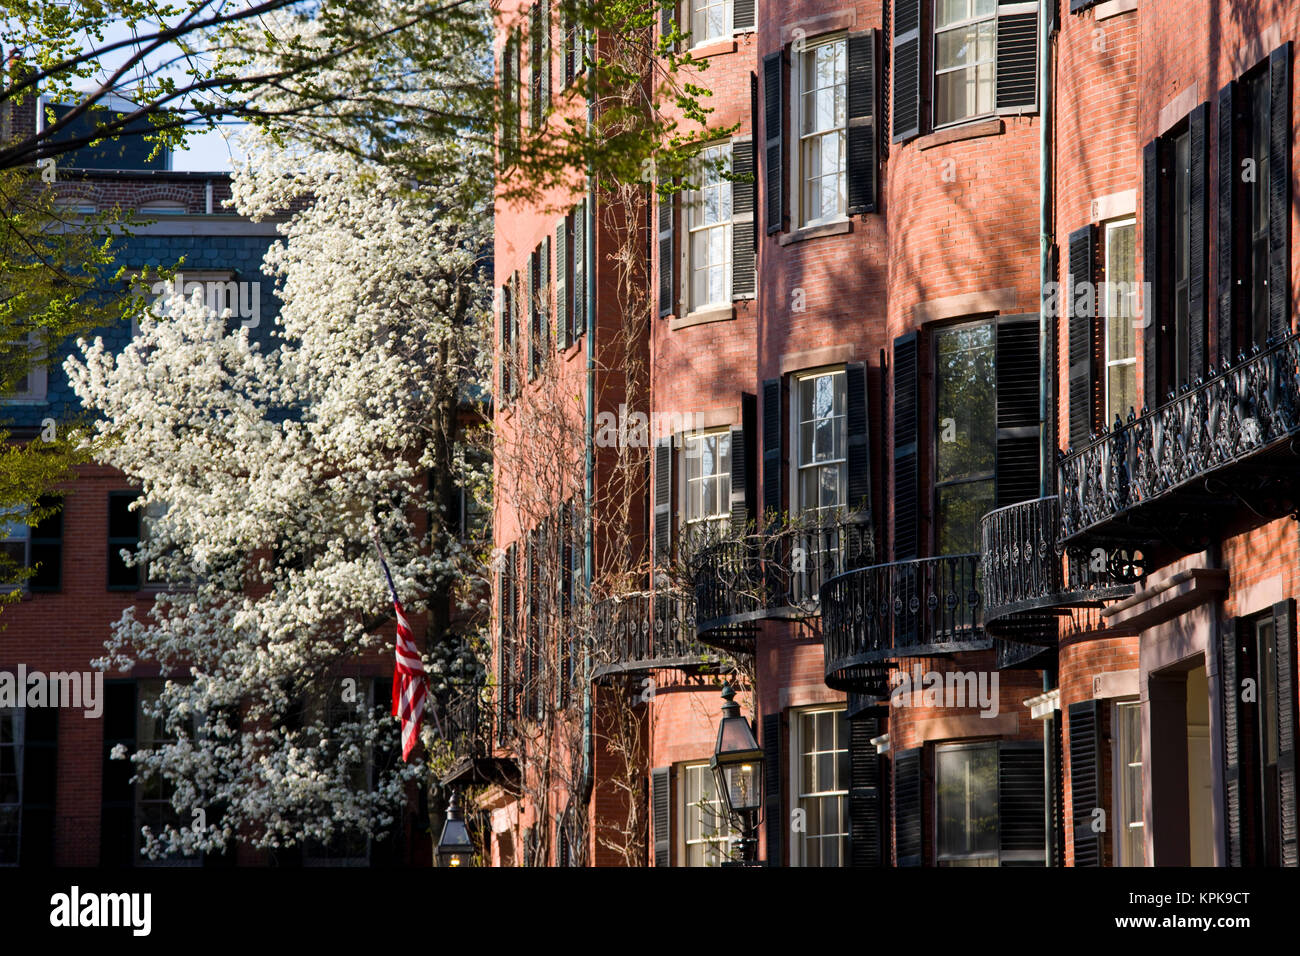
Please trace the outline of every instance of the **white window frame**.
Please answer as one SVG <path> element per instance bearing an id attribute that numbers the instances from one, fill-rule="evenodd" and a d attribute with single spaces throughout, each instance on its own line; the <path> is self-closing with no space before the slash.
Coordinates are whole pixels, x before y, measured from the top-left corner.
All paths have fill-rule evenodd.
<path id="1" fill-rule="evenodd" d="M 691 49 L 693 50 L 731 39 L 734 34 L 734 0 L 684 0 L 679 6 L 679 15 L 684 12 L 683 28 L 682 32 L 691 32 Z M 694 30 L 697 7 L 707 7 L 723 6 L 724 25 L 719 33 L 702 38 Z"/>
<path id="2" fill-rule="evenodd" d="M 931 62 L 930 78 L 932 93 L 931 118 L 934 130 L 946 128 L 994 116 L 997 112 L 997 52 L 998 6 L 997 0 L 992 0 L 992 13 L 968 17 L 940 28 L 938 24 L 939 6 L 944 0 L 933 0 L 931 8 L 932 21 L 935 25 L 931 32 Z M 978 80 L 979 68 L 987 64 L 992 71 L 992 100 L 987 111 L 975 113 L 940 122 L 938 118 L 939 99 L 937 90 L 940 76 L 961 71 L 974 69 Z M 992 58 L 940 69 L 938 65 L 938 47 L 940 34 L 987 22 L 993 22 Z M 974 5 L 980 0 L 968 0 Z"/>
<path id="3" fill-rule="evenodd" d="M 804 798 L 820 799 L 835 796 L 840 798 L 840 820 L 843 827 L 840 866 L 847 867 L 850 835 L 848 816 L 848 779 L 840 781 L 844 789 L 804 792 L 802 776 L 804 749 L 802 723 L 803 717 L 829 712 L 837 715 L 835 724 L 843 723 L 842 730 L 843 736 L 833 752 L 848 751 L 850 746 L 849 735 L 850 731 L 845 718 L 846 706 L 833 705 L 816 705 L 789 710 L 789 748 L 788 769 L 792 809 L 800 809 Z M 805 842 L 808 838 L 806 814 L 802 831 L 791 834 L 789 857 L 791 867 L 805 865 Z"/>
<path id="4" fill-rule="evenodd" d="M 714 791 L 715 801 L 709 801 L 710 808 L 716 806 L 715 815 L 722 824 L 710 835 L 695 841 L 689 840 L 688 814 L 693 808 L 703 814 L 702 808 L 692 806 L 688 799 L 688 784 L 690 775 L 698 774 L 713 783 L 713 771 L 705 761 L 677 765 L 676 772 L 677 845 L 675 849 L 679 866 L 689 866 L 688 857 L 689 845 L 695 845 L 722 844 L 722 860 L 734 860 L 741 834 L 731 819 L 721 795 Z M 705 824 L 702 818 L 700 827 L 703 831 Z M 720 831 L 726 835 L 717 836 Z"/>
<path id="5" fill-rule="evenodd" d="M 791 130 L 794 146 L 791 150 L 791 189 L 794 217 L 798 230 L 826 224 L 848 221 L 847 208 L 847 129 L 848 123 L 847 84 L 848 74 L 847 55 L 848 33 L 838 32 L 819 37 L 814 41 L 805 41 L 803 48 L 793 55 L 794 74 L 792 88 Z M 844 121 L 841 126 L 828 128 L 805 136 L 803 132 L 804 102 L 804 65 L 807 58 L 814 55 L 819 48 L 838 44 L 843 46 L 844 65 Z M 803 150 L 805 139 L 833 132 L 838 127 L 841 137 L 842 160 L 839 172 L 842 183 L 840 194 L 843 198 L 843 209 L 830 215 L 808 218 L 805 191 Z"/>
<path id="6" fill-rule="evenodd" d="M 1111 370 L 1131 365 L 1136 369 L 1137 361 L 1137 340 L 1136 327 L 1132 331 L 1133 353 L 1129 356 L 1113 360 L 1111 352 L 1111 312 L 1118 304 L 1113 278 L 1110 240 L 1112 231 L 1126 227 L 1136 228 L 1136 216 L 1129 216 L 1102 224 L 1102 234 L 1106 289 L 1103 325 L 1104 391 L 1105 427 L 1109 428 L 1114 423 L 1110 416 L 1111 394 Z M 1136 319 L 1136 286 L 1130 293 L 1134 298 L 1129 307 L 1130 318 Z M 1134 258 L 1136 261 L 1136 248 L 1137 236 L 1134 232 Z M 1134 268 L 1129 282 L 1134 282 L 1136 278 L 1136 268 Z M 1126 419 L 1127 411 L 1120 409 L 1120 419 Z"/>
<path id="7" fill-rule="evenodd" d="M 1144 790 L 1146 774 L 1145 757 L 1145 743 L 1142 736 L 1141 703 L 1138 697 L 1113 700 L 1112 704 L 1113 752 L 1112 774 L 1114 819 L 1113 832 L 1113 844 L 1115 865 L 1121 867 L 1145 867 L 1145 817 L 1144 796 L 1142 792 L 1138 792 L 1136 807 L 1138 822 L 1129 822 L 1124 803 L 1124 769 L 1135 765 L 1121 762 L 1127 749 L 1123 744 L 1123 725 L 1121 721 L 1121 710 L 1126 709 L 1137 714 L 1136 739 L 1139 749 L 1139 760 L 1136 765 L 1140 768 Z M 1127 860 L 1124 851 L 1124 835 L 1126 830 L 1141 830 L 1142 858 L 1136 861 Z"/>
<path id="8" fill-rule="evenodd" d="M 838 464 L 840 471 L 839 487 L 841 500 L 837 506 L 816 509 L 823 514 L 834 512 L 841 515 L 847 508 L 847 482 L 848 478 L 847 459 L 847 385 L 846 368 L 842 366 L 834 366 L 799 372 L 791 377 L 790 414 L 790 439 L 793 452 L 790 457 L 792 502 L 791 513 L 799 516 L 808 512 L 802 505 L 802 492 L 801 475 L 806 471 L 817 471 Z M 803 383 L 827 376 L 837 377 L 836 386 L 843 396 L 843 413 L 837 416 L 832 408 L 832 417 L 840 420 L 841 457 L 819 461 L 804 462 L 800 431 L 802 426 L 801 394 Z"/>
<path id="9" fill-rule="evenodd" d="M 730 426 L 681 435 L 678 468 L 679 529 L 684 536 L 692 533 L 695 528 L 718 528 L 718 532 L 725 532 L 730 524 L 731 470 L 719 470 L 709 477 L 701 476 L 700 481 L 715 480 L 721 490 L 725 478 L 726 495 L 719 494 L 719 512 L 712 515 L 691 516 L 691 480 L 688 473 L 687 463 L 693 454 L 691 443 L 727 436 L 730 456 Z M 720 467 L 720 454 L 714 457 Z"/>
<path id="10" fill-rule="evenodd" d="M 941 866 L 945 859 L 961 861 L 980 860 L 991 860 L 994 867 L 1002 866 L 1002 858 L 1000 848 L 996 845 L 991 853 L 975 854 L 951 855 L 945 858 L 940 858 L 939 833 L 939 799 L 941 786 L 939 753 L 982 749 L 992 751 L 994 758 L 995 788 L 1000 756 L 997 740 L 996 741 L 962 742 L 941 744 L 935 748 L 933 792 L 931 802 L 935 863 Z M 995 812 L 1000 828 L 1000 806 Z"/>
<path id="11" fill-rule="evenodd" d="M 27 509 L 23 507 L 7 511 L 0 511 L 0 531 L 4 531 L 0 538 L 0 543 L 7 544 L 14 542 L 23 542 L 24 555 L 19 566 L 28 569 L 31 565 L 32 534 L 33 528 L 26 523 Z M 16 590 L 26 590 L 25 584 L 0 583 L 0 593 L 9 593 Z"/>
<path id="12" fill-rule="evenodd" d="M 708 189 L 717 189 L 726 193 L 727 218 L 714 223 L 695 225 L 696 212 L 703 208 L 702 190 L 692 189 L 685 192 L 682 205 L 683 209 L 682 222 L 685 232 L 681 245 L 682 299 L 689 314 L 730 308 L 732 304 L 732 240 L 734 225 L 734 197 L 731 181 L 721 177 L 720 182 L 707 185 Z M 723 279 L 723 292 L 720 300 L 703 302 L 696 301 L 694 277 L 696 265 L 693 249 L 693 237 L 698 232 L 710 231 L 722 228 L 725 234 L 722 257 Z M 699 153 L 705 163 L 725 153 L 729 173 L 732 160 L 732 143 L 728 141 L 704 147 Z M 696 175 L 704 175 L 703 167 Z"/>
<path id="13" fill-rule="evenodd" d="M 0 397 L 0 404 L 43 404 L 47 401 L 48 387 L 48 361 L 40 358 L 40 344 L 37 338 L 38 332 L 34 330 L 27 333 L 25 341 L 32 356 L 32 362 L 26 377 L 26 387 Z"/>

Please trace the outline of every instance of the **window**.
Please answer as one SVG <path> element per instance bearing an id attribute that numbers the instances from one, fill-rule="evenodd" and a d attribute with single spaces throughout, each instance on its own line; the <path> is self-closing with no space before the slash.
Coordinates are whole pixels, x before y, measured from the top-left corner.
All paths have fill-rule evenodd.
<path id="1" fill-rule="evenodd" d="M 140 543 L 147 543 L 156 533 L 155 528 L 160 521 L 167 513 L 169 506 L 164 502 L 149 502 L 140 514 Z M 143 578 L 146 587 L 165 587 L 168 583 L 160 563 L 155 561 L 145 564 Z"/>
<path id="2" fill-rule="evenodd" d="M 690 0 L 691 17 L 690 21 L 691 41 L 694 46 L 699 46 L 712 41 L 730 37 L 732 33 L 733 7 L 732 0 Z"/>
<path id="3" fill-rule="evenodd" d="M 1138 408 L 1137 392 L 1136 337 L 1134 331 L 1136 312 L 1135 257 L 1136 227 L 1134 218 L 1108 224 L 1105 228 L 1105 264 L 1106 288 L 1105 307 L 1106 415 L 1104 423 L 1109 427 L 1118 418 L 1124 421 L 1129 411 Z"/>
<path id="4" fill-rule="evenodd" d="M 847 457 L 846 452 L 846 382 L 844 369 L 811 374 L 796 379 L 797 401 L 796 434 L 796 480 L 798 511 L 836 517 L 846 502 Z"/>
<path id="5" fill-rule="evenodd" d="M 48 381 L 48 372 L 46 364 L 40 352 L 40 344 L 37 332 L 32 331 L 24 339 L 31 354 L 31 361 L 24 375 L 17 380 L 12 391 L 3 397 L 5 401 L 22 402 L 42 402 L 46 400 Z"/>
<path id="6" fill-rule="evenodd" d="M 996 49 L 997 39 L 997 0 L 935 0 L 934 58 L 935 112 L 934 122 L 937 127 L 993 113 L 995 106 Z"/>
<path id="7" fill-rule="evenodd" d="M 842 217 L 846 211 L 846 174 L 847 58 L 846 38 L 838 37 L 810 45 L 799 55 L 797 120 L 798 138 L 796 189 L 800 226 L 808 226 Z"/>
<path id="8" fill-rule="evenodd" d="M 110 492 L 108 510 L 108 590 L 137 590 L 140 585 L 140 575 L 138 566 L 128 566 L 120 552 L 134 553 L 139 546 L 140 530 L 140 513 L 130 508 L 138 496 L 138 492 Z"/>
<path id="9" fill-rule="evenodd" d="M 997 744 L 941 746 L 936 749 L 936 853 L 939 866 L 997 866 L 999 842 L 998 825 Z"/>
<path id="10" fill-rule="evenodd" d="M 1117 800 L 1116 811 L 1116 865 L 1121 866 L 1139 867 L 1145 865 L 1143 775 L 1143 756 L 1140 701 L 1135 700 L 1116 702 L 1114 717 L 1115 736 L 1114 751 Z"/>
<path id="11" fill-rule="evenodd" d="M 12 579 L 13 574 L 30 565 L 31 529 L 26 522 L 26 511 L 16 509 L 0 514 L 0 591 L 12 586 L 4 582 Z"/>
<path id="12" fill-rule="evenodd" d="M 939 329 L 935 334 L 935 451 L 934 460 L 938 554 L 965 554 L 979 550 L 979 524 L 983 516 L 994 507 L 996 432 L 994 361 L 995 345 L 993 322 L 986 321 Z"/>
<path id="13" fill-rule="evenodd" d="M 19 860 L 22 799 L 23 736 L 25 710 L 21 708 L 0 708 L 0 866 L 18 865 Z"/>
<path id="14" fill-rule="evenodd" d="M 849 734 L 844 709 L 819 709 L 793 713 L 792 729 L 794 738 L 792 749 L 797 761 L 794 771 L 794 790 L 803 818 L 803 832 L 793 834 L 791 865 L 814 867 L 835 867 L 847 865 L 849 756 L 848 748 Z"/>
<path id="15" fill-rule="evenodd" d="M 137 212 L 146 216 L 163 216 L 184 215 L 188 212 L 186 206 L 182 203 L 174 201 L 153 201 L 142 204 Z"/>
<path id="16" fill-rule="evenodd" d="M 1173 139 L 1174 168 L 1173 173 L 1173 193 L 1174 203 L 1172 211 L 1173 241 L 1173 338 L 1170 344 L 1171 354 L 1172 388 L 1190 382 L 1191 360 L 1190 348 L 1191 292 L 1191 137 L 1189 129 Z"/>
<path id="17" fill-rule="evenodd" d="M 692 311 L 712 306 L 729 305 L 731 300 L 732 186 L 726 177 L 731 161 L 731 145 L 727 144 L 704 149 L 700 155 L 701 168 L 696 179 L 698 185 L 688 196 L 689 303 Z"/>
<path id="18" fill-rule="evenodd" d="M 708 765 L 702 763 L 681 767 L 680 782 L 681 804 L 679 808 L 683 841 L 680 849 L 682 865 L 690 867 L 715 867 L 732 858 L 739 835 L 735 829 L 721 795 L 717 792 L 714 774 Z"/>
<path id="19" fill-rule="evenodd" d="M 168 826 L 178 828 L 191 822 L 181 818 L 171 802 L 178 787 L 156 771 L 139 780 L 135 787 L 136 865 L 173 866 L 196 866 L 201 864 L 202 856 L 186 857 L 179 853 L 151 859 L 144 854 L 145 842 L 141 829 L 147 826 L 154 835 L 161 835 Z M 137 712 L 136 740 L 139 750 L 152 750 L 177 741 L 179 737 L 167 728 L 163 717 L 155 717 L 150 714 L 161 697 L 165 684 L 161 679 L 141 680 L 138 685 L 140 702 Z"/>
<path id="20" fill-rule="evenodd" d="M 1248 219 L 1248 252 L 1244 258 L 1247 275 L 1244 279 L 1246 321 L 1249 335 L 1239 338 L 1247 352 L 1252 344 L 1263 347 L 1269 336 L 1269 255 L 1268 250 L 1270 214 L 1269 198 L 1270 102 L 1269 70 L 1263 69 L 1253 78 L 1244 80 L 1242 85 L 1247 104 L 1247 158 L 1254 162 L 1254 178 L 1242 184 L 1247 193 L 1246 204 Z"/>
<path id="21" fill-rule="evenodd" d="M 370 838 L 366 833 L 353 829 L 336 832 L 328 842 L 310 838 L 303 843 L 303 865 L 311 867 L 336 867 L 367 866 L 370 860 Z M 312 705 L 313 717 L 331 731 L 343 724 L 362 718 L 366 709 L 371 708 L 375 681 L 364 678 L 355 678 L 358 688 L 356 701 L 345 701 L 341 694 L 331 694 L 326 702 L 315 700 Z M 369 791 L 373 760 L 370 749 L 361 749 L 360 758 L 349 761 L 347 774 L 348 788 L 359 795 Z M 334 766 L 344 759 L 343 752 L 356 753 L 342 733 L 330 732 L 330 739 L 321 745 L 325 766 Z"/>
<path id="22" fill-rule="evenodd" d="M 684 522 L 688 539 L 698 535 L 707 537 L 726 530 L 730 515 L 731 483 L 731 434 L 729 429 L 684 437 L 683 448 L 685 485 L 684 494 Z"/>

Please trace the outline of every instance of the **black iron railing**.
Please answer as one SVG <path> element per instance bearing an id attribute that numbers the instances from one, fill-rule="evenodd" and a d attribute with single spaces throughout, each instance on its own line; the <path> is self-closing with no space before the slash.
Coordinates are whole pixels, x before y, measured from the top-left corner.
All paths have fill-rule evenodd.
<path id="1" fill-rule="evenodd" d="M 883 674 L 882 662 L 914 656 L 935 656 L 963 651 L 988 649 L 992 643 L 983 626 L 983 601 L 979 579 L 980 555 L 965 554 L 877 565 L 848 571 L 824 583 L 820 597 L 827 686 L 862 693 L 880 693 Z"/>
<path id="2" fill-rule="evenodd" d="M 1212 370 L 1206 382 L 1186 390 L 1162 406 L 1116 426 L 1089 445 L 1061 458 L 1059 473 L 1063 541 L 1105 525 L 1118 516 L 1264 452 L 1294 436 L 1300 426 L 1300 339 L 1293 335 L 1221 372 Z"/>
<path id="3" fill-rule="evenodd" d="M 594 676 L 666 667 L 678 667 L 701 663 L 708 659 L 708 650 L 697 641 L 692 603 L 684 594 L 674 591 L 630 593 L 607 598 L 595 603 L 592 614 L 592 639 L 595 662 Z"/>
<path id="4" fill-rule="evenodd" d="M 1071 548 L 1060 554 L 1057 544 L 1061 529 L 1058 497 L 1051 496 L 1010 505 L 985 514 L 981 523 L 982 588 L 986 629 L 992 634 L 1010 637 L 1031 644 L 1055 643 L 1057 635 L 1056 616 L 1050 609 L 1094 605 L 1128 596 L 1133 592 L 1133 585 L 1115 580 L 1104 552 L 1100 557 Z"/>
<path id="5" fill-rule="evenodd" d="M 490 755 L 493 749 L 494 709 L 491 704 L 482 701 L 477 690 L 455 695 L 441 707 L 437 715 L 444 739 L 450 743 L 454 758 L 475 758 Z"/>
<path id="6" fill-rule="evenodd" d="M 742 538 L 724 540 L 705 546 L 693 558 L 691 571 L 694 588 L 696 625 L 701 635 L 729 625 L 748 623 L 764 616 L 763 539 L 757 535 L 749 535 Z"/>

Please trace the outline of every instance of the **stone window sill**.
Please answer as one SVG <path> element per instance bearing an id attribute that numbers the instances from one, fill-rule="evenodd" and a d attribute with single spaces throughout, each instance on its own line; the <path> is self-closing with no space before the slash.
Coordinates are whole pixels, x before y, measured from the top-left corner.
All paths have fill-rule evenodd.
<path id="1" fill-rule="evenodd" d="M 960 141 L 1003 134 L 1005 126 L 1004 121 L 998 118 L 980 120 L 941 129 L 916 140 L 916 148 L 923 151 L 932 148 Z"/>
<path id="2" fill-rule="evenodd" d="M 674 317 L 670 320 L 669 327 L 672 331 L 698 325 L 735 319 L 734 307 L 730 306 L 724 306 L 695 311 L 681 317 Z"/>
<path id="3" fill-rule="evenodd" d="M 849 219 L 835 221 L 806 227 L 783 234 L 779 238 L 780 245 L 784 246 L 794 243 L 822 237 L 846 234 L 852 232 L 852 224 Z"/>

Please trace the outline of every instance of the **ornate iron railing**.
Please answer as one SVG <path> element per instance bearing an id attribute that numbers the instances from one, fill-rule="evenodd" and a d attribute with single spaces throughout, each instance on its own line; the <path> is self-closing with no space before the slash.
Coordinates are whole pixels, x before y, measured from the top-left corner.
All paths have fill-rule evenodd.
<path id="1" fill-rule="evenodd" d="M 877 565 L 848 571 L 826 582 L 821 589 L 822 624 L 827 685 L 833 688 L 870 694 L 881 694 L 885 661 L 916 656 L 936 656 L 960 651 L 989 649 L 992 640 L 984 631 L 979 554 L 966 554 Z"/>
<path id="2" fill-rule="evenodd" d="M 697 641 L 692 604 L 683 593 L 673 591 L 630 593 L 607 598 L 596 603 L 592 610 L 592 634 L 595 659 L 594 677 L 598 678 L 607 674 L 665 667 L 680 667 L 705 662 L 709 656 L 708 650 Z"/>
<path id="3" fill-rule="evenodd" d="M 1058 469 L 1062 516 L 1061 539 L 1068 540 L 1110 522 L 1114 517 L 1258 454 L 1294 435 L 1300 426 L 1300 337 L 1293 335 L 1218 373 L 1212 369 L 1207 382 L 1187 389 L 1166 404 L 1115 427 L 1084 448 L 1063 456 Z"/>
<path id="4" fill-rule="evenodd" d="M 490 755 L 493 749 L 494 707 L 480 700 L 480 694 L 476 691 L 455 695 L 444 706 L 439 715 L 443 737 L 451 744 L 453 756 L 457 758 L 475 758 Z"/>
<path id="5" fill-rule="evenodd" d="M 1057 616 L 1049 609 L 1093 605 L 1132 594 L 1133 584 L 1116 581 L 1104 559 L 1100 566 L 1091 554 L 1068 548 L 1063 555 L 1056 544 L 1061 530 L 1058 498 L 1053 496 L 1013 504 L 985 514 L 981 523 L 981 548 L 985 625 L 991 634 L 1009 637 L 1028 644 L 1055 644 L 1057 636 Z"/>
<path id="6" fill-rule="evenodd" d="M 702 635 L 726 626 L 751 622 L 764 616 L 763 539 L 760 535 L 749 535 L 742 538 L 725 540 L 708 545 L 694 556 L 691 571 L 695 600 L 695 614 L 698 631 Z"/>

